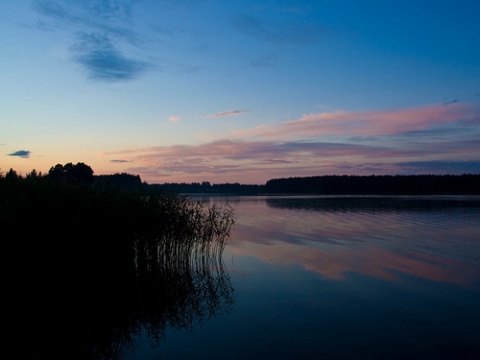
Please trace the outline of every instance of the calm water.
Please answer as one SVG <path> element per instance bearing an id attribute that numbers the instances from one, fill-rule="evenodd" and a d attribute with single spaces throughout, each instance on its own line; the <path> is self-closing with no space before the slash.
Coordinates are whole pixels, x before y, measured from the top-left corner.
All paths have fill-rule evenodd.
<path id="1" fill-rule="evenodd" d="M 214 304 L 200 316 L 192 317 L 184 325 L 168 327 L 159 341 L 153 342 L 146 336 L 137 339 L 134 347 L 125 348 L 124 359 L 418 359 L 477 359 L 480 352 L 480 197 L 437 197 L 434 201 L 419 197 L 373 198 L 289 197 L 216 197 L 209 200 L 229 204 L 235 208 L 236 223 L 223 255 L 223 265 L 213 270 L 218 282 L 230 289 L 219 301 L 217 292 Z"/>

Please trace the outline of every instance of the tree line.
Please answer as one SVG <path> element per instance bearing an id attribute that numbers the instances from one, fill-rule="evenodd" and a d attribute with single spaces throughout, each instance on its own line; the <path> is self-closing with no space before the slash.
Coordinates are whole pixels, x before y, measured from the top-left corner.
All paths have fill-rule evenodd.
<path id="1" fill-rule="evenodd" d="M 13 183 L 22 181 L 26 183 L 46 184 L 71 186 L 88 186 L 94 188 L 108 188 L 120 190 L 139 190 L 148 188 L 148 184 L 142 181 L 139 175 L 134 175 L 126 173 L 117 173 L 109 175 L 94 175 L 93 169 L 88 165 L 82 162 L 74 164 L 70 162 L 63 165 L 59 164 L 52 166 L 46 174 L 33 170 L 24 176 L 18 174 L 15 170 L 11 169 L 3 174 L 0 170 L 0 179 L 7 183 Z"/>
<path id="2" fill-rule="evenodd" d="M 465 174 L 461 175 L 396 175 L 344 176 L 329 176 L 295 177 L 269 180 L 265 185 L 264 190 L 269 193 L 296 193 L 319 194 L 437 194 L 480 194 L 480 174 Z"/>
<path id="3" fill-rule="evenodd" d="M 321 195 L 344 194 L 382 194 L 386 195 L 401 194 L 480 194 L 480 174 L 464 174 L 462 175 L 382 175 L 352 176 L 342 175 L 278 178 L 269 180 L 263 185 L 245 185 L 237 183 L 212 184 L 208 182 L 174 183 L 156 184 L 152 186 L 162 190 L 190 194 L 225 194 L 248 195 L 271 194 L 314 194 Z"/>
<path id="4" fill-rule="evenodd" d="M 38 173 L 34 170 L 22 178 L 27 181 L 38 181 L 42 179 L 51 183 L 72 185 L 76 186 L 85 185 L 97 188 L 112 188 L 124 190 L 143 190 L 147 189 L 169 193 L 188 194 L 225 194 L 248 195 L 273 194 L 316 194 L 321 195 L 344 194 L 480 194 L 480 174 L 467 174 L 455 175 L 451 174 L 441 175 L 426 174 L 422 175 L 330 175 L 303 177 L 294 177 L 270 179 L 264 185 L 233 183 L 223 183 L 213 184 L 207 181 L 202 182 L 149 184 L 141 180 L 140 176 L 126 173 L 117 173 L 109 175 L 95 175 L 91 167 L 83 163 L 68 163 L 64 165 L 58 164 L 50 168 L 47 174 Z M 3 175 L 0 171 L 0 177 L 11 182 L 22 177 L 11 169 Z"/>

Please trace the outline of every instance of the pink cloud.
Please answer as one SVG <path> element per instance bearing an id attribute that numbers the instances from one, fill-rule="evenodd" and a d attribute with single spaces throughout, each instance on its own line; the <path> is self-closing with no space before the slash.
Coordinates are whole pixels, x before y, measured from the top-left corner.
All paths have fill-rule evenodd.
<path id="1" fill-rule="evenodd" d="M 379 136 L 400 134 L 408 132 L 423 130 L 439 125 L 460 121 L 471 122 L 480 120 L 480 112 L 473 105 L 460 103 L 447 105 L 435 105 L 406 109 L 354 112 L 341 111 L 306 114 L 296 120 L 291 121 L 276 125 L 268 126 L 263 125 L 252 129 L 238 131 L 233 135 L 240 136 L 253 136 L 267 138 L 285 139 L 308 138 L 330 135 L 359 136 Z"/>
<path id="2" fill-rule="evenodd" d="M 458 161 L 459 155 L 463 160 L 479 161 L 480 143 L 454 140 L 431 144 L 418 142 L 388 147 L 384 144 L 360 144 L 313 142 L 297 142 L 279 143 L 271 141 L 237 141 L 225 140 L 193 146 L 181 145 L 131 149 L 120 152 L 104 153 L 103 157 L 111 158 L 111 161 L 121 159 L 130 166 L 125 171 L 141 175 L 142 179 L 151 183 L 158 182 L 194 182 L 207 180 L 214 183 L 229 182 L 254 183 L 261 184 L 272 178 L 295 176 L 306 176 L 340 174 L 346 175 L 365 174 L 394 174 L 403 173 L 408 169 L 415 169 L 415 173 L 422 173 L 422 168 L 435 173 L 445 172 L 445 163 Z M 461 168 L 465 165 L 459 164 L 458 172 L 470 172 Z M 431 166 L 439 167 L 435 172 Z"/>
<path id="3" fill-rule="evenodd" d="M 217 113 L 207 115 L 206 117 L 211 118 L 228 116 L 237 115 L 248 112 L 248 110 L 244 109 L 242 110 L 235 110 L 225 111 Z"/>
<path id="4" fill-rule="evenodd" d="M 182 117 L 178 116 L 173 115 L 175 116 L 171 116 L 167 119 L 171 122 L 177 122 L 181 120 L 181 118 Z"/>
<path id="5" fill-rule="evenodd" d="M 297 120 L 273 126 L 264 126 L 239 133 L 242 137 L 228 140 L 224 139 L 202 144 L 148 147 L 101 154 L 103 158 L 129 165 L 123 171 L 138 174 L 147 182 L 186 182 L 209 181 L 214 183 L 235 182 L 261 184 L 272 178 L 295 176 L 396 174 L 415 173 L 444 173 L 452 171 L 456 173 L 475 173 L 480 163 L 479 121 L 480 113 L 471 105 L 455 103 L 450 105 L 430 106 L 413 109 L 348 113 L 343 111 L 305 115 Z"/>

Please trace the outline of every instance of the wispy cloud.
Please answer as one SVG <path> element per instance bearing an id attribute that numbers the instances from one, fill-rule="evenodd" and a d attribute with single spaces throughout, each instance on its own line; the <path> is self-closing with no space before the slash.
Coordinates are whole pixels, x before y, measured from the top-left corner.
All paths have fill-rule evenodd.
<path id="1" fill-rule="evenodd" d="M 122 1 L 115 0 L 111 1 L 96 1 L 92 2 L 82 1 L 77 2 L 65 0 L 35 0 L 33 6 L 35 10 L 46 18 L 52 20 L 51 27 L 63 28 L 75 32 L 89 32 L 93 31 L 106 34 L 125 39 L 132 43 L 137 42 L 135 32 L 131 29 L 132 11 L 132 7 L 135 1 L 130 0 Z"/>
<path id="2" fill-rule="evenodd" d="M 454 174 L 465 173 L 476 174 L 480 174 L 480 160 L 468 161 L 450 161 L 435 160 L 431 161 L 422 161 L 400 162 L 397 164 L 399 168 L 403 169 L 403 173 L 417 173 L 420 171 L 425 173 L 434 174 L 447 174 L 445 173 Z"/>
<path id="3" fill-rule="evenodd" d="M 220 140 L 210 143 L 193 146 L 182 145 L 136 149 L 130 149 L 120 152 L 102 154 L 106 156 L 119 155 L 128 156 L 132 162 L 141 162 L 161 164 L 162 168 L 173 170 L 178 166 L 188 165 L 191 172 L 195 172 L 195 166 L 215 168 L 218 163 L 227 162 L 231 166 L 235 164 L 248 163 L 255 166 L 260 166 L 284 164 L 298 164 L 302 162 L 314 164 L 326 160 L 354 160 L 379 159 L 380 163 L 386 158 L 401 161 L 408 158 L 416 158 L 420 155 L 425 156 L 443 154 L 440 145 L 436 146 L 412 143 L 403 148 L 380 145 L 319 142 L 300 142 L 244 141 Z M 456 152 L 477 151 L 480 145 L 468 144 L 464 146 L 459 143 L 452 143 L 456 145 L 443 144 L 446 146 L 445 153 L 452 153 L 452 148 L 456 148 Z"/>
<path id="4" fill-rule="evenodd" d="M 454 99 L 454 100 L 446 102 L 443 102 L 443 105 L 447 105 L 454 104 L 458 102 L 458 100 Z"/>
<path id="5" fill-rule="evenodd" d="M 14 156 L 24 158 L 29 158 L 31 152 L 27 150 L 19 150 L 12 153 L 8 154 L 8 156 Z"/>
<path id="6" fill-rule="evenodd" d="M 104 154 L 103 156 L 128 157 L 133 165 L 129 170 L 147 177 L 175 181 L 196 181 L 207 178 L 211 180 L 220 179 L 234 181 L 248 181 L 255 178 L 263 182 L 275 176 L 284 176 L 294 174 L 301 176 L 324 174 L 394 173 L 405 172 L 406 165 L 395 166 L 395 162 L 402 163 L 407 159 L 414 161 L 418 159 L 428 159 L 432 156 L 439 157 L 438 148 L 425 149 L 420 146 L 401 148 L 381 146 L 340 143 L 312 142 L 291 142 L 281 143 L 270 141 L 237 141 L 223 140 L 195 146 L 171 146 L 129 150 L 119 153 Z M 415 170 L 421 172 L 420 164 Z M 480 151 L 478 145 L 473 151 Z"/>
<path id="7" fill-rule="evenodd" d="M 478 114 L 475 108 L 464 104 L 441 105 L 420 108 L 388 111 L 350 112 L 343 111 L 306 115 L 297 120 L 277 125 L 251 129 L 240 134 L 234 139 L 224 139 L 198 145 L 184 145 L 151 147 L 104 154 L 105 157 L 128 159 L 132 165 L 127 171 L 140 174 L 146 181 L 165 182 L 202 181 L 261 183 L 275 177 L 335 174 L 409 174 L 432 173 L 478 173 L 480 169 L 480 129 L 476 121 Z"/>
<path id="8" fill-rule="evenodd" d="M 231 18 L 232 25 L 235 29 L 242 34 L 265 41 L 280 44 L 310 44 L 320 42 L 324 37 L 327 30 L 315 23 L 306 21 L 302 19 L 293 19 L 287 22 L 283 21 L 275 21 L 270 18 L 265 18 L 261 19 L 250 15 L 243 14 L 239 14 Z"/>
<path id="9" fill-rule="evenodd" d="M 333 135 L 350 136 L 382 136 L 404 134 L 410 132 L 428 129 L 437 126 L 457 122 L 475 122 L 480 120 L 480 110 L 472 105 L 459 103 L 448 106 L 435 105 L 416 108 L 380 111 L 371 111 L 353 112 L 341 111 L 307 114 L 296 120 L 275 125 L 263 126 L 235 132 L 234 136 L 245 137 L 252 136 L 261 138 L 280 139 L 288 139 L 311 138 Z"/>
<path id="10" fill-rule="evenodd" d="M 181 118 L 180 116 L 173 115 L 175 116 L 171 116 L 167 119 L 171 122 L 178 122 L 182 119 Z"/>
<path id="11" fill-rule="evenodd" d="M 229 116 L 242 114 L 248 112 L 248 110 L 244 109 L 242 110 L 233 110 L 220 112 L 212 114 L 206 115 L 207 118 L 212 118 Z"/>
<path id="12" fill-rule="evenodd" d="M 88 72 L 90 78 L 95 80 L 110 81 L 121 81 L 133 79 L 137 77 L 151 66 L 146 62 L 126 57 L 123 53 L 114 46 L 111 39 L 102 35 L 94 34 L 82 34 L 80 42 L 71 47 L 74 56 L 74 60 L 85 68 Z"/>
<path id="13" fill-rule="evenodd" d="M 69 48 L 72 54 L 72 59 L 86 69 L 89 78 L 100 81 L 126 81 L 134 79 L 141 75 L 147 70 L 153 68 L 151 64 L 126 54 L 126 50 L 120 50 L 129 46 L 136 47 L 139 42 L 131 24 L 131 7 L 135 1 L 117 1 L 73 2 L 62 0 L 37 0 L 34 4 L 34 8 L 41 14 L 52 21 L 52 27 L 61 28 L 71 32 L 73 44 Z"/>
<path id="14" fill-rule="evenodd" d="M 252 61 L 251 61 L 250 65 L 253 67 L 258 68 L 268 68 L 276 66 L 278 63 L 278 59 L 276 56 L 271 55 L 267 56 L 260 57 Z"/>

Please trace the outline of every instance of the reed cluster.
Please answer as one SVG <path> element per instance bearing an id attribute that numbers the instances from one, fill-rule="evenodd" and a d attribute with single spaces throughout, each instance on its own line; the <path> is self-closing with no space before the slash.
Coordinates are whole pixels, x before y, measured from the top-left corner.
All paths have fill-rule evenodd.
<path id="1" fill-rule="evenodd" d="M 120 359 L 122 351 L 140 334 L 146 334 L 152 339 L 161 339 L 166 326 L 189 327 L 213 315 L 227 311 L 233 302 L 233 290 L 222 260 L 222 253 L 234 222 L 234 210 L 226 205 L 214 204 L 209 206 L 178 194 L 163 192 L 146 187 L 130 189 L 81 182 L 57 181 L 47 176 L 22 176 L 0 174 L 0 221 L 3 262 L 2 291 L 5 309 L 2 326 L 8 345 L 2 350 L 7 359 L 36 358 L 65 359 Z M 22 346 L 27 340 L 29 347 Z"/>
<path id="2" fill-rule="evenodd" d="M 200 201 L 193 201 L 186 197 L 172 194 L 152 194 L 144 198 L 143 209 L 144 213 L 139 216 L 140 224 L 137 228 L 134 245 L 136 263 L 138 267 L 140 261 L 144 261 L 151 266 L 174 266 L 183 261 L 208 261 L 206 254 L 210 257 L 217 256 L 223 252 L 226 240 L 234 223 L 233 209 L 225 205 L 214 204 L 208 208 Z"/>
<path id="3" fill-rule="evenodd" d="M 167 193 L 147 187 L 132 189 L 121 189 L 103 185 L 58 182 L 47 176 L 24 177 L 14 176 L 4 176 L 0 174 L 0 224 L 2 228 L 17 233 L 22 230 L 15 242 L 27 245 L 29 241 L 44 234 L 44 239 L 40 242 L 45 246 L 53 242 L 52 246 L 58 245 L 65 246 L 70 243 L 92 252 L 103 252 L 132 253 L 136 264 L 142 261 L 148 263 L 171 264 L 182 260 L 186 254 L 197 256 L 207 250 L 217 254 L 222 252 L 234 222 L 233 209 L 225 205 L 214 204 L 208 207 L 203 203 L 175 193 Z M 57 235 L 64 234 L 60 240 Z"/>

